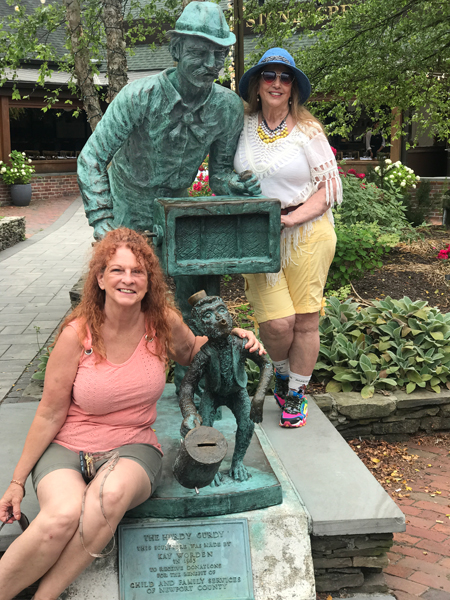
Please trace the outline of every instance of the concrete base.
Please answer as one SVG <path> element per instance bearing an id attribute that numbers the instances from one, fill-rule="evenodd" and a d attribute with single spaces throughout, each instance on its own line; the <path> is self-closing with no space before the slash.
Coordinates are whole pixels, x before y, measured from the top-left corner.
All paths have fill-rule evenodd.
<path id="1" fill-rule="evenodd" d="M 1 448 L 0 457 L 1 461 L 0 478 L 0 488 L 2 495 L 11 480 L 14 468 L 20 457 L 28 430 L 34 417 L 39 402 L 27 402 L 15 404 L 0 404 L 0 430 Z M 28 478 L 26 485 L 26 495 L 22 503 L 22 510 L 30 521 L 35 518 L 39 510 L 38 502 L 31 483 L 31 478 Z M 12 542 L 21 532 L 20 526 L 16 523 L 4 527 L 0 533 L 0 551 L 5 551 Z"/>
<path id="2" fill-rule="evenodd" d="M 302 503 L 264 433 L 257 427 L 260 442 L 283 489 L 283 504 L 269 508 L 219 517 L 221 520 L 243 518 L 248 519 L 255 600 L 315 600 L 315 589 L 313 568 L 308 530 L 308 520 Z M 119 587 L 117 550 L 113 555 L 105 559 L 96 559 L 91 567 L 80 576 L 60 598 L 64 600 L 119 600 Z M 141 519 L 140 523 L 164 523 L 163 519 Z M 203 519 L 214 523 L 214 516 Z M 158 592 L 151 597 L 159 597 Z"/>
<path id="3" fill-rule="evenodd" d="M 289 474 L 311 517 L 312 535 L 319 536 L 330 536 L 372 533 L 389 533 L 405 531 L 405 518 L 401 511 L 392 500 L 310 397 L 309 402 L 309 413 L 307 425 L 299 429 L 283 429 L 278 426 L 280 412 L 273 400 L 266 399 L 262 427 L 273 445 L 279 458 Z"/>

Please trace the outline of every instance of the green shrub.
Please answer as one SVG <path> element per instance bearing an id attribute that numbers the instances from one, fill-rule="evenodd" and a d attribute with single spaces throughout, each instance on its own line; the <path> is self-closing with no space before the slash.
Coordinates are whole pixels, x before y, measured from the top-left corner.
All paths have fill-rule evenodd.
<path id="1" fill-rule="evenodd" d="M 351 224 L 343 223 L 339 214 L 336 223 L 336 230 L 337 242 L 335 256 L 328 275 L 327 289 L 335 289 L 347 285 L 353 280 L 360 278 L 367 272 L 372 272 L 383 265 L 381 257 L 399 242 L 399 236 L 393 233 L 383 234 L 378 224 L 358 222 Z"/>
<path id="2" fill-rule="evenodd" d="M 336 298 L 328 298 L 325 317 L 321 318 L 319 327 L 321 339 L 319 358 L 314 371 L 315 378 L 327 384 L 326 389 L 331 392 L 361 391 L 363 398 L 372 397 L 376 389 L 405 388 L 407 393 L 413 392 L 417 387 L 430 389 L 439 394 L 443 385 L 450 389 L 450 313 L 443 314 L 436 308 L 429 307 L 426 301 L 413 302 L 405 296 L 401 301 L 389 298 L 374 302 L 374 306 L 361 309 L 359 305 L 349 300 L 341 304 Z"/>
<path id="3" fill-rule="evenodd" d="M 403 201 L 406 208 L 405 215 L 408 220 L 413 226 L 418 227 L 424 224 L 431 210 L 431 200 L 430 196 L 431 190 L 431 181 L 421 181 L 421 182 L 416 191 L 414 204 L 410 194 L 406 194 Z"/>
<path id="4" fill-rule="evenodd" d="M 335 297 L 341 302 L 345 301 L 350 295 L 351 293 L 351 284 L 343 286 L 335 290 L 331 289 L 327 290 L 326 297 L 326 298 Z"/>
<path id="5" fill-rule="evenodd" d="M 341 222 L 348 225 L 360 222 L 369 223 L 376 222 L 383 233 L 394 233 L 402 237 L 411 237 L 414 232 L 405 215 L 406 209 L 404 203 L 403 194 L 388 184 L 383 190 L 374 183 L 351 174 L 341 177 L 343 188 L 343 203 L 335 209 L 335 214 L 340 215 Z"/>

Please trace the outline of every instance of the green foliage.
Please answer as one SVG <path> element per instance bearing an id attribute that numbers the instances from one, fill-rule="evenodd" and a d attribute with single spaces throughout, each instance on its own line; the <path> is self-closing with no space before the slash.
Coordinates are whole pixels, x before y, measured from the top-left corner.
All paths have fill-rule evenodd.
<path id="1" fill-rule="evenodd" d="M 429 389 L 439 394 L 443 385 L 450 389 L 450 313 L 441 314 L 438 309 L 429 307 L 426 301 L 413 302 L 405 296 L 402 300 L 394 300 L 389 297 L 384 300 L 374 302 L 372 307 L 361 309 L 358 304 L 348 300 L 341 304 L 336 298 L 329 298 L 326 310 L 326 316 L 321 318 L 319 329 L 321 338 L 319 358 L 314 371 L 315 378 L 327 384 L 327 392 L 360 391 L 363 397 L 372 397 L 376 389 L 391 390 L 396 387 L 405 388 L 407 393 L 413 392 L 417 387 Z"/>
<path id="2" fill-rule="evenodd" d="M 258 333 L 257 329 L 256 320 L 254 316 L 254 311 L 248 302 L 247 303 L 234 307 L 233 318 L 234 322 L 236 326 L 241 328 L 250 330 L 254 330 L 256 335 Z"/>
<path id="3" fill-rule="evenodd" d="M 51 352 L 53 348 L 49 347 L 40 357 L 40 362 L 38 365 L 37 370 L 31 377 L 32 380 L 40 381 L 44 381 L 47 365 Z"/>
<path id="4" fill-rule="evenodd" d="M 408 127 L 391 130 L 392 115 L 391 108 L 398 107 L 398 112 L 403 111 L 403 123 L 417 125 L 416 137 L 427 131 L 438 139 L 447 140 L 450 135 L 450 117 L 448 65 L 450 58 L 450 33 L 448 27 L 450 16 L 450 3 L 439 0 L 370 0 L 348 3 L 307 0 L 300 2 L 288 0 L 267 0 L 260 6 L 258 0 L 245 1 L 246 18 L 259 22 L 259 15 L 264 15 L 262 25 L 253 29 L 260 34 L 255 51 L 247 64 L 254 64 L 267 48 L 280 45 L 292 51 L 298 65 L 309 77 L 315 94 L 341 99 L 334 102 L 314 102 L 309 105 L 318 117 L 326 120 L 329 135 L 338 134 L 346 137 L 364 110 L 375 121 L 380 121 L 379 129 L 394 139 L 407 134 Z M 296 40 L 295 33 L 300 34 L 300 44 Z"/>
<path id="5" fill-rule="evenodd" d="M 343 188 L 343 203 L 335 209 L 335 213 L 340 215 L 340 222 L 348 225 L 360 222 L 371 223 L 376 222 L 382 233 L 394 233 L 398 235 L 398 240 L 402 236 L 410 237 L 414 233 L 405 216 L 406 209 L 403 203 L 403 196 L 389 190 L 382 189 L 374 183 L 365 181 L 351 174 L 341 177 Z"/>
<path id="6" fill-rule="evenodd" d="M 341 302 L 345 301 L 350 295 L 351 293 L 351 285 L 346 285 L 341 287 L 336 290 L 327 290 L 326 297 L 327 298 L 333 297 L 338 299 Z"/>
<path id="7" fill-rule="evenodd" d="M 415 203 L 412 202 L 412 198 L 410 194 L 406 194 L 403 199 L 406 210 L 405 215 L 409 222 L 415 227 L 417 227 L 425 225 L 426 220 L 431 210 L 431 200 L 430 196 L 431 188 L 431 182 L 427 180 L 422 180 L 415 193 Z"/>
<path id="8" fill-rule="evenodd" d="M 33 174 L 35 171 L 35 167 L 29 163 L 31 163 L 31 159 L 27 159 L 25 153 L 14 150 L 9 154 L 10 160 L 10 164 L 4 163 L 0 160 L 0 175 L 6 185 L 19 184 L 26 184 L 30 182 Z"/>
<path id="9" fill-rule="evenodd" d="M 260 376 L 260 372 L 259 368 L 253 361 L 248 359 L 245 364 L 245 369 L 247 374 L 248 380 L 247 385 L 247 389 L 249 396 L 253 396 L 256 391 L 259 382 Z M 269 395 L 273 393 L 274 387 L 274 376 L 272 376 L 270 384 L 268 389 L 266 393 Z"/>
<path id="10" fill-rule="evenodd" d="M 401 194 L 405 194 L 410 188 L 416 188 L 417 181 L 420 181 L 420 177 L 415 175 L 413 170 L 411 168 L 407 167 L 399 161 L 392 163 L 391 159 L 382 160 L 380 165 L 375 167 L 374 171 L 377 181 L 381 188 L 388 189 L 391 187 Z"/>
<path id="11" fill-rule="evenodd" d="M 53 106 L 58 99 L 61 89 L 49 88 L 46 83 L 54 71 L 62 71 L 70 74 L 69 87 L 74 94 L 78 93 L 73 51 L 66 19 L 66 7 L 64 2 L 51 3 L 41 0 L 32 7 L 32 3 L 24 3 L 20 0 L 7 0 L 7 4 L 15 9 L 0 20 L 0 88 L 7 80 L 16 79 L 16 72 L 23 62 L 32 59 L 40 61 L 37 84 L 46 91 L 47 110 Z M 171 29 L 182 9 L 181 0 L 166 0 L 163 4 L 157 0 L 131 0 L 121 3 L 122 11 L 120 22 L 115 25 L 117 29 L 123 28 L 128 53 L 133 54 L 135 44 L 155 35 L 156 41 L 148 45 L 155 49 L 157 42 L 166 41 L 164 24 L 168 24 Z M 82 34 L 79 40 L 80 44 L 79 55 L 87 49 L 89 62 L 87 66 L 91 75 L 98 75 L 100 65 L 107 59 L 107 45 L 104 21 L 105 15 L 109 8 L 108 0 L 101 3 L 90 0 L 75 0 L 79 6 L 81 17 Z M 12 95 L 13 99 L 20 99 L 21 95 L 14 82 Z M 102 97 L 102 87 L 97 85 L 97 90 Z"/>
<path id="12" fill-rule="evenodd" d="M 382 256 L 398 243 L 399 239 L 398 235 L 391 233 L 383 234 L 378 224 L 359 222 L 348 224 L 343 222 L 339 215 L 337 215 L 336 226 L 337 243 L 335 256 L 328 275 L 327 288 L 334 289 L 348 284 L 353 280 L 360 278 L 367 272 L 371 272 L 382 266 Z"/>

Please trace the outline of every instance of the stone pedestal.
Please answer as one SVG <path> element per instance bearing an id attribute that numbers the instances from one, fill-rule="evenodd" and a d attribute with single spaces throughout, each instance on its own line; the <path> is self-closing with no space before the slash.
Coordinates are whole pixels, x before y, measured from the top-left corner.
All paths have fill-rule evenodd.
<path id="1" fill-rule="evenodd" d="M 308 518 L 300 498 L 262 430 L 257 426 L 257 438 L 283 490 L 283 504 L 257 510 L 253 510 L 217 517 L 222 521 L 226 519 L 246 519 L 248 523 L 255 600 L 315 600 L 314 576 L 308 528 Z M 119 600 L 118 550 L 106 559 L 97 559 L 69 588 L 61 597 L 62 600 Z M 139 519 L 140 523 L 163 524 L 168 520 L 156 518 Z M 213 528 L 216 517 L 205 517 L 202 521 L 210 522 Z M 124 522 L 133 522 L 133 519 L 125 519 Z M 182 524 L 182 519 L 177 519 L 178 524 Z M 152 597 L 156 598 L 160 595 L 155 593 Z"/>

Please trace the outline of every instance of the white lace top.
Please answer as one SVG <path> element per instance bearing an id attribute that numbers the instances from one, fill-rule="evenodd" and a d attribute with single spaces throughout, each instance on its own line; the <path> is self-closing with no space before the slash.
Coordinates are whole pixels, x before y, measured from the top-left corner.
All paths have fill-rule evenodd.
<path id="1" fill-rule="evenodd" d="M 318 189 L 320 183 L 325 182 L 326 202 L 330 207 L 325 213 L 332 224 L 334 223 L 331 208 L 335 202 L 342 203 L 342 185 L 334 155 L 324 133 L 316 126 L 296 126 L 286 137 L 269 144 L 264 143 L 257 134 L 258 114 L 253 114 L 244 118 L 244 127 L 241 133 L 234 161 L 234 169 L 239 173 L 245 170 L 251 170 L 259 180 L 263 196 L 271 198 L 279 198 L 282 208 L 294 207 L 307 201 Z M 321 216 L 299 226 L 284 229 L 281 236 L 281 248 L 282 268 L 290 262 L 291 242 L 294 241 L 294 248 L 313 232 L 313 222 L 323 217 Z M 278 274 L 269 274 L 267 278 L 269 284 L 274 285 L 278 279 Z"/>

